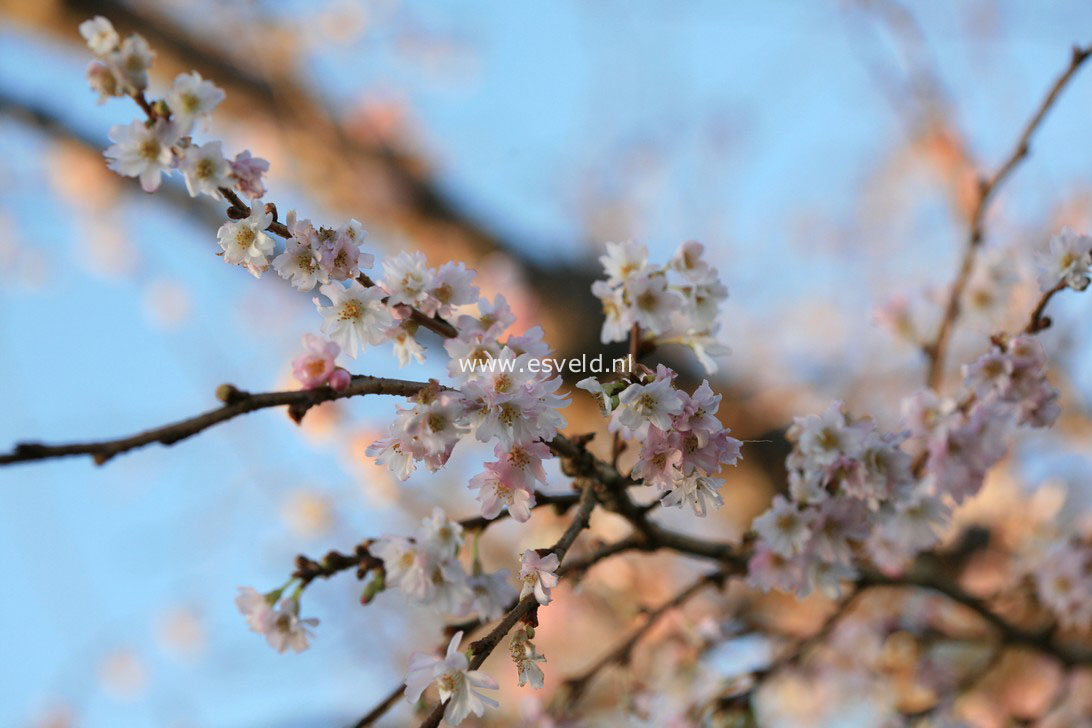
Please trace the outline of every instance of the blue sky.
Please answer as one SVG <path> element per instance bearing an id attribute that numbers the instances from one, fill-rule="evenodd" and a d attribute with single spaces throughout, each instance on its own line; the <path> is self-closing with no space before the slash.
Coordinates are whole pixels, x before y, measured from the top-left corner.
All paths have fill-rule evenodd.
<path id="1" fill-rule="evenodd" d="M 890 347 L 869 321 L 878 294 L 947 282 L 962 231 L 940 204 L 917 207 L 911 222 L 923 235 L 909 252 L 866 237 L 840 248 L 823 231 L 853 229 L 873 166 L 903 130 L 863 66 L 838 3 L 619 2 L 475 3 L 407 1 L 377 18 L 360 40 L 315 52 L 302 70 L 336 109 L 346 98 L 395 94 L 406 102 L 445 186 L 482 219 L 532 245 L 531 255 L 587 256 L 586 240 L 633 234 L 662 256 L 689 237 L 708 243 L 731 290 L 728 333 L 766 328 L 787 339 L 804 333 L 787 311 L 806 301 L 828 301 L 872 347 Z M 286 578 L 294 553 L 348 547 L 360 537 L 409 526 L 344 453 L 345 440 L 302 437 L 281 412 L 262 412 L 171 448 L 151 447 L 96 469 L 83 458 L 0 470 L 0 562 L 8 611 L 2 644 L 0 725 L 20 725 L 50 706 L 69 705 L 85 726 L 323 726 L 359 713 L 395 685 L 409 649 L 430 647 L 432 635 L 408 645 L 399 632 L 407 617 L 394 594 L 367 610 L 355 608 L 356 584 L 350 577 L 310 589 L 304 609 L 324 620 L 315 648 L 302 656 L 278 656 L 246 630 L 231 603 L 237 584 L 273 588 Z M 217 261 L 213 232 L 130 185 L 110 216 L 72 204 L 58 188 L 50 140 L 10 117 L 0 117 L 0 217 L 16 250 L 0 272 L 0 392 L 8 406 L 0 424 L 0 448 L 21 439 L 66 440 L 128 433 L 215 406 L 211 392 L 223 381 L 258 390 L 280 387 L 300 336 L 319 324 L 308 300 Z M 1089 18 L 1077 3 L 1000 3 L 997 34 L 980 41 L 971 32 L 987 3 L 930 4 L 920 20 L 976 153 L 991 166 L 1002 157 Z M 1034 157 L 1005 191 L 1005 233 L 1042 231 L 1049 208 L 1088 181 L 1092 150 L 1087 121 L 1092 104 L 1092 72 L 1074 82 L 1034 145 Z M 0 89 L 43 105 L 106 145 L 106 129 L 134 114 L 124 103 L 97 106 L 83 83 L 84 54 L 9 26 L 0 28 Z M 85 238 L 103 227 L 127 239 L 138 260 L 125 275 L 105 275 L 86 264 Z M 301 490 L 332 504 L 334 526 L 316 537 L 301 536 L 282 516 L 283 505 Z M 157 638 L 157 624 L 178 608 L 194 612 L 205 636 L 200 654 L 184 660 Z M 98 678 L 104 659 L 132 653 L 147 681 L 131 699 L 113 697 Z M 470 512 L 456 470 L 449 478 L 406 486 L 414 499 L 442 498 Z M 828 366 L 862 367 L 852 353 L 826 352 L 787 367 L 802 382 Z M 165 292 L 183 292 L 187 313 L 165 328 L 143 303 Z M 451 44 L 439 59 L 406 48 L 406 20 Z M 391 401 L 351 402 L 345 412 L 375 431 L 391 413 Z M 588 223 L 593 208 L 615 198 L 637 210 L 624 223 Z M 396 364 L 376 351 L 354 363 L 357 371 L 394 375 Z M 1062 301 L 1059 330 L 1087 315 L 1087 301 Z M 310 3 L 258 3 L 258 9 L 292 17 Z M 1087 402 L 1092 372 L 1086 363 L 1070 372 Z M 276 198 L 309 204 L 302 190 L 275 190 Z M 435 363 L 402 374 L 417 379 L 436 374 Z M 748 341 L 732 340 L 744 365 Z"/>

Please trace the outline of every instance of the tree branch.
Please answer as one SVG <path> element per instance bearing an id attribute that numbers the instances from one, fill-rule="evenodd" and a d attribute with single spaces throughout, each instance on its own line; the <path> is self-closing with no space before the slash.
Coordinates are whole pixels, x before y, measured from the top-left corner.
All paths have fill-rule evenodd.
<path id="1" fill-rule="evenodd" d="M 922 347 L 928 361 L 926 376 L 926 385 L 935 390 L 939 388 L 943 376 L 945 359 L 953 330 L 959 315 L 961 298 L 972 273 L 977 253 L 984 240 L 984 219 L 990 202 L 998 189 L 1007 179 L 1019 163 L 1029 154 L 1031 138 L 1068 83 L 1092 53 L 1092 46 L 1086 48 L 1076 47 L 1072 49 L 1069 65 L 1055 81 L 1033 115 L 1026 124 L 1013 150 L 992 176 L 980 180 L 978 198 L 971 215 L 967 241 L 956 277 L 951 286 L 940 324 L 934 339 Z"/>
<path id="2" fill-rule="evenodd" d="M 18 443 L 11 453 L 0 455 L 0 465 L 79 455 L 90 455 L 97 465 L 104 464 L 116 455 L 154 443 L 169 445 L 193 436 L 215 425 L 243 414 L 266 408 L 287 406 L 290 417 L 298 423 L 310 408 L 325 402 L 361 395 L 376 394 L 408 397 L 414 395 L 429 383 L 360 375 L 355 375 L 346 390 L 336 391 L 328 387 L 311 389 L 252 394 L 224 384 L 216 392 L 225 405 L 200 415 L 119 439 L 57 445 L 34 443 Z"/>

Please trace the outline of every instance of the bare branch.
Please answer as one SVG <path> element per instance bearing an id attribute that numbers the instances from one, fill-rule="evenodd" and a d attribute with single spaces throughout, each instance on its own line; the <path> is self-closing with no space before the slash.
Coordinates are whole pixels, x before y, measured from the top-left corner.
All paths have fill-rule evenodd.
<path id="1" fill-rule="evenodd" d="M 170 445 L 195 435 L 215 425 L 243 414 L 266 408 L 287 406 L 291 418 L 298 423 L 310 408 L 325 402 L 360 395 L 376 394 L 408 397 L 414 395 L 428 383 L 360 375 L 356 375 L 345 390 L 336 391 L 328 387 L 304 390 L 273 392 L 253 394 L 237 389 L 231 385 L 222 385 L 216 392 L 225 405 L 200 415 L 119 439 L 57 445 L 30 443 L 17 444 L 11 453 L 0 455 L 0 465 L 79 455 L 90 455 L 99 466 L 119 454 L 154 443 Z"/>
<path id="2" fill-rule="evenodd" d="M 1069 65 L 1052 85 L 1035 112 L 1026 124 L 1011 153 L 991 177 L 980 180 L 978 197 L 970 219 L 968 238 L 956 277 L 951 286 L 939 327 L 933 340 L 922 347 L 928 361 L 926 385 L 937 391 L 943 378 L 945 359 L 952 333 L 960 312 L 961 298 L 972 273 L 977 253 L 984 240 L 984 220 L 989 204 L 1000 186 L 1005 182 L 1019 163 L 1029 155 L 1031 138 L 1068 83 L 1092 53 L 1092 46 L 1084 48 L 1076 47 L 1072 49 Z"/>

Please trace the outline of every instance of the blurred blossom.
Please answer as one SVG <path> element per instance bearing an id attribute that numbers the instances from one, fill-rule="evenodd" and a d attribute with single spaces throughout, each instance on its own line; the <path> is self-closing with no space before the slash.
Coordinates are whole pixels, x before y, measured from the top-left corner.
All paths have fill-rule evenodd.
<path id="1" fill-rule="evenodd" d="M 368 27 L 367 21 L 368 11 L 363 4 L 349 0 L 334 0 L 318 12 L 310 25 L 313 40 L 323 50 L 328 49 L 330 45 L 347 44 L 358 40 Z"/>
<path id="2" fill-rule="evenodd" d="M 114 699 L 125 701 L 133 700 L 141 696 L 147 687 L 148 679 L 147 668 L 142 658 L 135 652 L 127 648 L 119 648 L 102 659 L 98 666 L 98 676 L 102 689 Z"/>
<path id="3" fill-rule="evenodd" d="M 88 270 L 108 278 L 122 278 L 131 274 L 135 269 L 140 259 L 125 230 L 116 220 L 108 225 L 86 219 L 80 223 L 80 233 L 76 238 L 79 249 L 79 257 Z"/>
<path id="4" fill-rule="evenodd" d="M 187 606 L 173 606 L 162 612 L 158 618 L 156 627 L 157 639 L 163 649 L 179 659 L 194 660 L 206 651 L 207 635 L 199 613 Z"/>
<path id="5" fill-rule="evenodd" d="M 174 328 L 182 324 L 190 314 L 190 296 L 185 287 L 180 283 L 174 280 L 160 278 L 152 281 L 146 285 L 143 294 L 143 300 L 144 312 L 149 321 L 157 328 L 166 329 Z"/>
<path id="6" fill-rule="evenodd" d="M 29 728 L 75 728 L 78 724 L 76 715 L 72 707 L 62 704 L 54 704 L 48 706 L 31 716 L 28 724 Z"/>
<path id="7" fill-rule="evenodd" d="M 298 489 L 287 496 L 281 504 L 281 517 L 285 524 L 298 538 L 311 539 L 319 537 L 329 532 L 335 521 L 335 514 L 327 496 L 312 490 Z"/>
<path id="8" fill-rule="evenodd" d="M 364 455 L 366 448 L 378 439 L 384 436 L 384 430 L 370 429 L 354 432 L 346 438 L 346 443 L 341 451 L 342 455 L 341 460 L 346 469 L 355 474 L 361 491 L 368 504 L 377 507 L 389 507 L 398 503 L 401 495 L 399 482 L 385 465 L 377 463 L 375 459 Z"/>
<path id="9" fill-rule="evenodd" d="M 755 694 L 753 705 L 760 726 L 790 726 L 800 728 L 888 728 L 894 715 L 894 693 L 877 676 L 829 671 L 815 676 L 797 671 L 781 674 L 760 686 Z"/>
<path id="10" fill-rule="evenodd" d="M 65 203 L 90 212 L 100 212 L 108 209 L 116 203 L 121 190 L 118 177 L 110 172 L 104 165 L 100 152 L 75 143 L 56 143 L 51 146 L 45 160 L 45 171 L 49 183 Z"/>

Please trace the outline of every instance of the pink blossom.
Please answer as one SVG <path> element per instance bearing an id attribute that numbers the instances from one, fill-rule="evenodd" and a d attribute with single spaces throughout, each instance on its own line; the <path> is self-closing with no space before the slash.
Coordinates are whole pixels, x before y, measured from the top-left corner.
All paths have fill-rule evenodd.
<path id="1" fill-rule="evenodd" d="M 232 174 L 235 180 L 235 186 L 241 193 L 252 200 L 257 200 L 263 197 L 267 191 L 261 177 L 269 170 L 269 162 L 264 159 L 252 156 L 249 150 L 244 150 L 236 155 L 235 159 L 230 162 Z"/>
<path id="2" fill-rule="evenodd" d="M 308 334 L 303 337 L 303 345 L 307 351 L 292 362 L 294 376 L 301 382 L 306 389 L 311 389 L 327 385 L 336 369 L 335 360 L 340 352 L 340 348 L 336 343 L 325 340 L 312 334 Z M 338 382 L 343 388 L 348 385 L 348 381 L 343 379 L 339 374 Z"/>

